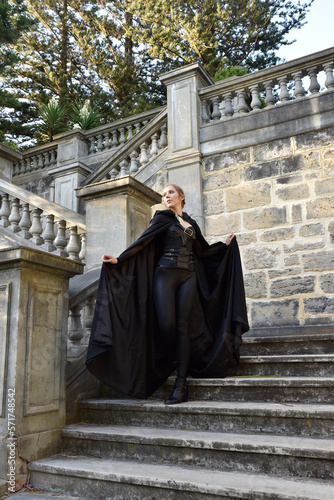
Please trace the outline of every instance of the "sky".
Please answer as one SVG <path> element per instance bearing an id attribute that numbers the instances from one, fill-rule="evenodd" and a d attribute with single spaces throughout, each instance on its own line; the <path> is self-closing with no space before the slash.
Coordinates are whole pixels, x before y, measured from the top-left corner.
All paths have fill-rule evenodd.
<path id="1" fill-rule="evenodd" d="M 288 41 L 297 40 L 291 45 L 281 48 L 277 53 L 278 56 L 288 61 L 314 53 L 334 46 L 334 32 L 333 28 L 334 12 L 334 0 L 314 0 L 306 16 L 307 23 L 300 29 L 291 31 L 287 37 Z"/>

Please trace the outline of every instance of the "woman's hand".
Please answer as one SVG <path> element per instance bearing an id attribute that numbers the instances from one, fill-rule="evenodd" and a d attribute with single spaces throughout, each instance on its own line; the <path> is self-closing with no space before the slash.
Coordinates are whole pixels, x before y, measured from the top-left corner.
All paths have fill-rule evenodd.
<path id="1" fill-rule="evenodd" d="M 119 260 L 111 255 L 106 254 L 102 256 L 102 261 L 105 263 L 117 264 Z"/>
<path id="2" fill-rule="evenodd" d="M 235 236 L 233 233 L 229 235 L 226 239 L 226 245 L 228 246 L 231 242 L 232 240 Z"/>

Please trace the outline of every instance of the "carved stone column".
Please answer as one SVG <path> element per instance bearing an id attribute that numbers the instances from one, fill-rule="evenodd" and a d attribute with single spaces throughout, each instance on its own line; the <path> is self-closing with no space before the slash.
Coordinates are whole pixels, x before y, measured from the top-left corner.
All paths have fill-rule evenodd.
<path id="1" fill-rule="evenodd" d="M 77 190 L 77 196 L 86 202 L 86 269 L 88 270 L 101 265 L 101 258 L 104 253 L 111 254 L 117 257 L 122 251 L 141 235 L 148 225 L 151 215 L 151 206 L 161 201 L 162 196 L 130 176 L 123 177 L 93 184 Z"/>
<path id="2" fill-rule="evenodd" d="M 164 74 L 159 78 L 167 87 L 168 127 L 168 146 L 170 154 L 166 161 L 168 170 L 168 182 L 178 184 L 184 189 L 186 196 L 186 212 L 193 216 L 202 227 L 203 225 L 202 190 L 200 140 L 200 130 L 202 106 L 198 94 L 198 90 L 213 83 L 210 77 L 197 62 Z"/>

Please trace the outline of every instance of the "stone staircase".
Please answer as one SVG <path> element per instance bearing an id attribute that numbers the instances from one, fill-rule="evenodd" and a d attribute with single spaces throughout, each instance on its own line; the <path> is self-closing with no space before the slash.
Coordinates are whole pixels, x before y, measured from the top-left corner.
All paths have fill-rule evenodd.
<path id="1" fill-rule="evenodd" d="M 333 435 L 334 413 L 334 333 L 318 333 L 298 336 L 244 337 L 241 363 L 235 375 L 224 379 L 189 380 L 190 402 L 172 406 L 163 405 L 163 399 L 170 393 L 173 383 L 172 378 L 149 400 L 117 398 L 110 393 L 99 399 L 83 401 L 81 405 L 82 422 L 63 429 L 63 454 L 31 463 L 31 484 L 40 489 L 78 497 L 82 499 L 157 499 L 161 500 L 234 499 L 295 499 L 332 500 L 334 496 L 334 439 Z"/>

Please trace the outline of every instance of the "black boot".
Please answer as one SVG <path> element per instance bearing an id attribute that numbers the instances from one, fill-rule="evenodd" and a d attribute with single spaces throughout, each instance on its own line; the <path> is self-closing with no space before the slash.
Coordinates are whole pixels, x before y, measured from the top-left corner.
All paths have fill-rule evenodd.
<path id="1" fill-rule="evenodd" d="M 188 393 L 187 380 L 184 378 L 177 378 L 175 382 L 174 388 L 172 393 L 169 397 L 165 402 L 165 404 L 177 404 L 188 401 Z"/>

